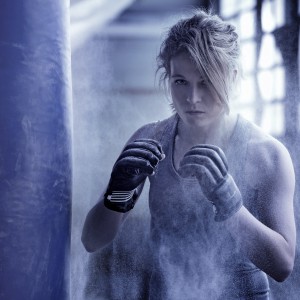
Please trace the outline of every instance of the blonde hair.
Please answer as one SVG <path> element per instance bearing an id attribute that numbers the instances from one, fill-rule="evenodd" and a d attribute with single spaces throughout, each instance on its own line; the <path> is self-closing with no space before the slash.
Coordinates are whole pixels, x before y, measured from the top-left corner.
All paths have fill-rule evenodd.
<path id="1" fill-rule="evenodd" d="M 238 36 L 233 25 L 226 23 L 217 16 L 199 9 L 195 9 L 192 17 L 182 19 L 170 28 L 160 48 L 160 51 L 157 57 L 157 64 L 158 62 L 157 72 L 161 71 L 160 82 L 165 84 L 170 76 L 170 60 L 177 54 L 182 51 L 186 51 L 195 63 L 201 74 L 206 80 L 211 89 L 225 106 L 227 112 L 229 112 L 229 102 L 233 89 L 236 75 L 235 70 L 239 72 L 240 68 L 239 59 L 240 49 L 238 40 Z"/>

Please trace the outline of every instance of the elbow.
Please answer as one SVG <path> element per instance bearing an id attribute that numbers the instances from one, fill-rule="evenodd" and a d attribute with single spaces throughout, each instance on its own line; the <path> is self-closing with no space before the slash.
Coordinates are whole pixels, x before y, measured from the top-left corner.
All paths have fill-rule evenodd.
<path id="1" fill-rule="evenodd" d="M 93 253 L 103 248 L 108 245 L 114 240 L 114 236 L 108 238 L 108 237 L 101 239 L 100 238 L 96 240 L 91 238 L 86 234 L 82 234 L 81 239 L 81 241 L 86 251 L 90 253 Z"/>
<path id="2" fill-rule="evenodd" d="M 274 279 L 278 282 L 283 282 L 289 277 L 293 270 L 293 266 L 289 267 L 281 268 L 283 269 L 274 276 L 273 275 L 273 279 Z"/>
<path id="3" fill-rule="evenodd" d="M 99 249 L 95 247 L 94 247 L 90 244 L 86 242 L 82 239 L 81 240 L 83 245 L 85 249 L 88 253 L 93 253 L 97 251 Z"/>
<path id="4" fill-rule="evenodd" d="M 295 258 L 295 246 L 288 246 L 288 243 L 286 249 L 285 247 L 285 251 L 280 252 L 276 259 L 274 257 L 274 261 L 273 268 L 270 268 L 270 271 L 268 275 L 272 277 L 275 281 L 280 282 L 280 283 L 285 281 L 291 274 L 293 270 L 294 266 Z"/>
<path id="5" fill-rule="evenodd" d="M 283 282 L 289 277 L 293 270 L 294 264 L 294 259 L 290 259 L 289 261 L 283 262 L 282 263 L 280 267 L 272 274 L 269 275 L 276 281 L 281 283 L 282 282 Z"/>
<path id="6" fill-rule="evenodd" d="M 96 252 L 98 249 L 97 247 L 88 241 L 88 240 L 83 234 L 81 237 L 81 241 L 86 251 L 90 253 Z"/>

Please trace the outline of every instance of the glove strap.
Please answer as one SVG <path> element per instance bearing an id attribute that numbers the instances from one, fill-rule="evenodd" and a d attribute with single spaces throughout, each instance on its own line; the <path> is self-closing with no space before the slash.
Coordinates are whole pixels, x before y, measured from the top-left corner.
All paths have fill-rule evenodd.
<path id="1" fill-rule="evenodd" d="M 136 189 L 129 191 L 108 191 L 105 193 L 104 200 L 104 206 L 111 210 L 124 213 L 132 209 L 134 206 L 138 197 L 138 195 Z"/>

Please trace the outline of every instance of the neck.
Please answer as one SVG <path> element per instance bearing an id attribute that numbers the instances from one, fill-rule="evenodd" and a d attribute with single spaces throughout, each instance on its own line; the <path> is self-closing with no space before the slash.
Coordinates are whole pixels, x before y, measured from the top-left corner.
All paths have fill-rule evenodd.
<path id="1" fill-rule="evenodd" d="M 203 126 L 199 127 L 186 124 L 180 119 L 178 125 L 177 138 L 184 144 L 188 147 L 191 147 L 198 144 L 212 144 L 222 148 L 226 148 L 228 142 L 231 135 L 233 131 L 236 120 L 236 115 L 229 115 L 223 114 L 212 123 L 207 126 Z"/>

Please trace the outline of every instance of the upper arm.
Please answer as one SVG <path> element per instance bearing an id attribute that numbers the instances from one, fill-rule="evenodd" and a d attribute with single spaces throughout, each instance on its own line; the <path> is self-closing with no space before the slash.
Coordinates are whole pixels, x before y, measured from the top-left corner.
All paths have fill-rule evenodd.
<path id="1" fill-rule="evenodd" d="M 250 146 L 248 150 L 247 168 L 248 172 L 248 179 L 253 187 L 258 191 L 257 205 L 259 210 L 260 221 L 273 230 L 281 234 L 288 244 L 294 255 L 296 240 L 296 234 L 293 203 L 294 201 L 295 177 L 294 170 L 291 158 L 286 148 L 277 140 L 270 138 L 260 140 L 254 141 Z"/>

